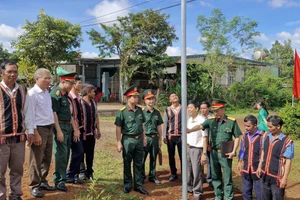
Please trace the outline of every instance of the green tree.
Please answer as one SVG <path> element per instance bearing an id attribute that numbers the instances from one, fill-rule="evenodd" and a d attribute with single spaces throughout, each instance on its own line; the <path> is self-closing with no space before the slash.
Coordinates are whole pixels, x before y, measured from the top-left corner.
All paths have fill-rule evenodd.
<path id="1" fill-rule="evenodd" d="M 36 65 L 32 65 L 27 61 L 23 59 L 21 59 L 17 64 L 19 68 L 18 67 L 19 75 L 19 79 L 26 80 L 27 84 L 30 84 L 28 85 L 32 86 L 34 82 L 34 72 L 36 71 L 37 67 Z"/>
<path id="2" fill-rule="evenodd" d="M 45 14 L 43 10 L 41 10 L 38 16 L 36 21 L 32 22 L 26 20 L 26 24 L 23 26 L 24 32 L 21 36 L 19 36 L 17 41 L 13 41 L 13 45 L 17 50 L 21 58 L 27 61 L 32 65 L 36 65 L 38 67 L 43 67 L 47 68 L 51 71 L 55 71 L 57 66 L 57 62 L 64 61 L 71 61 L 76 58 L 79 54 L 78 49 L 82 40 L 81 35 L 81 27 L 78 25 L 74 25 L 67 21 L 60 19 L 55 19 L 55 18 Z"/>
<path id="3" fill-rule="evenodd" d="M 267 103 L 268 107 L 275 109 L 281 108 L 284 104 L 291 101 L 292 93 L 291 88 L 286 87 L 282 87 L 284 82 L 286 84 L 286 79 L 276 77 L 272 75 L 269 70 L 254 68 L 248 71 L 245 77 L 245 81 L 240 83 L 236 83 L 230 86 L 228 89 L 229 100 L 233 100 L 233 104 L 240 107 L 251 107 L 255 102 L 259 100 L 263 100 Z M 287 83 L 291 84 L 291 82 Z"/>
<path id="4" fill-rule="evenodd" d="M 169 16 L 153 10 L 147 10 L 133 15 L 132 13 L 125 17 L 118 17 L 117 22 L 111 26 L 101 24 L 104 33 L 100 33 L 93 29 L 87 33 L 89 34 L 93 45 L 96 45 L 99 49 L 101 57 L 116 55 L 118 55 L 120 59 L 120 75 L 121 93 L 123 93 L 123 86 L 124 84 L 123 79 L 125 79 L 127 89 L 130 86 L 131 80 L 134 74 L 136 74 L 139 69 L 148 70 L 145 72 L 155 71 L 155 74 L 159 74 L 162 70 L 165 63 L 166 56 L 165 52 L 168 46 L 171 46 L 173 41 L 176 39 L 175 28 L 167 23 Z"/>
<path id="5" fill-rule="evenodd" d="M 279 75 L 280 77 L 289 79 L 293 78 L 294 54 L 293 50 L 291 46 L 291 40 L 285 41 L 284 41 L 282 45 L 280 42 L 276 40 L 274 44 L 272 44 L 272 48 L 268 51 L 268 55 L 265 59 L 265 61 L 275 65 L 278 66 L 279 70 Z"/>
<path id="6" fill-rule="evenodd" d="M 10 55 L 10 53 L 5 49 L 4 48 L 2 43 L 0 43 L 0 63 L 1 63 L 6 60 L 9 59 Z"/>
<path id="7" fill-rule="evenodd" d="M 210 87 L 211 96 L 214 96 L 214 92 L 217 80 L 223 75 L 225 71 L 230 69 L 236 67 L 234 64 L 235 58 L 245 51 L 254 48 L 260 44 L 256 43 L 253 37 L 261 34 L 254 29 L 257 27 L 258 23 L 247 18 L 239 16 L 236 16 L 231 19 L 226 18 L 220 9 L 213 9 L 210 17 L 208 18 L 202 15 L 198 16 L 197 23 L 197 29 L 199 30 L 201 38 L 200 41 L 204 51 L 207 53 L 205 61 L 202 65 L 202 68 L 207 71 L 211 79 L 211 89 Z"/>

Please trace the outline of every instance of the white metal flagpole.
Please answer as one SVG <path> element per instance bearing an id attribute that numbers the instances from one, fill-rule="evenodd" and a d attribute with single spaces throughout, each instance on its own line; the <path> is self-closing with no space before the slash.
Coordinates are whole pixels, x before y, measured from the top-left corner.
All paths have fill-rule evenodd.
<path id="1" fill-rule="evenodd" d="M 187 86 L 186 65 L 186 0 L 181 0 L 181 90 L 182 118 L 182 135 L 181 133 L 182 141 L 182 198 L 183 200 L 187 200 L 188 199 L 187 190 L 187 137 L 186 133 L 187 127 L 187 94 Z"/>

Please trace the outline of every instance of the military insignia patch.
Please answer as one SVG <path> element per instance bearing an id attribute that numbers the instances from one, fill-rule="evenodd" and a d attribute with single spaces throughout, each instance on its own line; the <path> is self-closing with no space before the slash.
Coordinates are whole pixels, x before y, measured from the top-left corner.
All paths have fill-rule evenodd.
<path id="1" fill-rule="evenodd" d="M 226 117 L 229 119 L 233 121 L 237 120 L 236 119 L 231 117 Z"/>
<path id="2" fill-rule="evenodd" d="M 125 106 L 120 109 L 121 111 L 125 110 L 126 106 Z"/>
<path id="3" fill-rule="evenodd" d="M 55 96 L 59 96 L 60 95 L 60 91 L 58 89 L 55 94 L 57 95 Z"/>

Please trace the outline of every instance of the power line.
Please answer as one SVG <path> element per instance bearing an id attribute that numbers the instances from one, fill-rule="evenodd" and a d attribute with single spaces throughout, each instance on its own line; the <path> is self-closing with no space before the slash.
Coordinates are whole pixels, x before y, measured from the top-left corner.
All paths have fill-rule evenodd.
<path id="1" fill-rule="evenodd" d="M 177 3 L 179 4 L 176 4 L 166 7 L 156 10 L 157 11 L 159 11 L 171 8 L 181 5 L 181 3 Z M 194 1 L 196 0 L 190 0 L 185 3 L 189 3 Z"/>
<path id="2" fill-rule="evenodd" d="M 104 22 L 95 23 L 93 24 L 82 25 L 81 28 L 91 26 L 102 24 L 109 23 L 113 22 L 118 21 L 117 18 L 116 20 L 112 20 Z M 159 11 L 175 7 L 181 5 L 181 3 L 177 3 L 179 4 L 175 4 L 170 6 L 155 10 L 155 11 Z M 185 3 L 189 3 L 194 1 L 196 0 L 190 0 Z"/>
<path id="3" fill-rule="evenodd" d="M 147 0 L 147 1 L 137 4 L 136 4 L 132 6 L 121 9 L 110 13 L 106 14 L 96 17 L 86 20 L 79 22 L 79 24 L 82 23 L 96 19 L 100 18 L 113 14 L 124 11 L 124 10 L 128 10 L 128 9 L 132 8 L 148 3 L 152 1 L 153 0 Z"/>

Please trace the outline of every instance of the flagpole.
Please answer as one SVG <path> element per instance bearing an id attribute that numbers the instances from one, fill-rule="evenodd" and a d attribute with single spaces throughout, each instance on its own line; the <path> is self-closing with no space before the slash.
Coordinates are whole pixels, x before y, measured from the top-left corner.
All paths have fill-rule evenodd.
<path id="1" fill-rule="evenodd" d="M 181 137 L 182 141 L 182 190 L 182 200 L 188 200 L 187 187 L 187 137 L 186 133 L 187 127 L 187 95 L 186 97 L 187 91 L 187 85 L 186 64 L 186 0 L 181 0 L 181 89 L 182 111 L 182 133 Z"/>
<path id="2" fill-rule="evenodd" d="M 292 95 L 292 107 L 294 107 L 294 95 Z"/>

